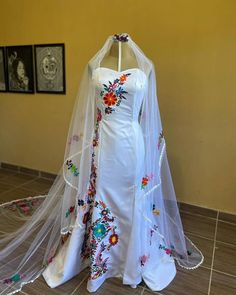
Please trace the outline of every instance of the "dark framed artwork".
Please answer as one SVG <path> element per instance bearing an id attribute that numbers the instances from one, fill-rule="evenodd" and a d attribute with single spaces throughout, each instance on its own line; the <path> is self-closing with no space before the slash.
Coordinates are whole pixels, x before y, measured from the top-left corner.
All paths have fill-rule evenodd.
<path id="1" fill-rule="evenodd" d="M 20 45 L 18 46 L 6 46 L 7 72 L 8 93 L 9 92 L 30 93 L 34 93 L 34 79 L 33 56 L 33 45 Z"/>
<path id="2" fill-rule="evenodd" d="M 0 92 L 6 92 L 7 90 L 7 82 L 6 67 L 5 50 L 5 48 L 1 46 L 0 49 Z"/>
<path id="3" fill-rule="evenodd" d="M 58 43 L 56 44 L 38 44 L 34 45 L 35 64 L 36 80 L 36 91 L 42 93 L 51 93 L 64 94 L 66 93 L 65 76 L 65 48 L 64 43 Z"/>

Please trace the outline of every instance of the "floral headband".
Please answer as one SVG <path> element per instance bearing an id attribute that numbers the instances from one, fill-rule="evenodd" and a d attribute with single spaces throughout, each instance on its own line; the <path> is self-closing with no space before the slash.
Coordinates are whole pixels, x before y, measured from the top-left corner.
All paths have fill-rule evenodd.
<path id="1" fill-rule="evenodd" d="M 120 34 L 114 34 L 113 36 L 113 40 L 116 41 L 127 42 L 129 38 L 128 35 L 129 34 L 122 33 Z"/>

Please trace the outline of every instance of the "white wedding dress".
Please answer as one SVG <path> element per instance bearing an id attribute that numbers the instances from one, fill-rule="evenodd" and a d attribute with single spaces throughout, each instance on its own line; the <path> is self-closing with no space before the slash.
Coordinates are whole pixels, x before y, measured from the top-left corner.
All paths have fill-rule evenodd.
<path id="1" fill-rule="evenodd" d="M 78 200 L 78 213 L 77 217 L 84 226 L 74 228 L 65 241 L 60 251 L 43 272 L 43 276 L 49 287 L 54 288 L 68 281 L 88 266 L 90 271 L 87 283 L 88 292 L 95 292 L 108 277 L 120 277 L 125 285 L 138 285 L 143 279 L 149 288 L 155 291 L 162 290 L 172 281 L 176 274 L 176 268 L 174 260 L 166 250 L 162 240 L 147 224 L 141 213 L 140 205 L 142 197 L 148 187 L 149 179 L 143 172 L 145 149 L 142 131 L 139 121 L 139 115 L 142 105 L 144 91 L 148 80 L 146 75 L 140 68 L 133 68 L 122 71 L 118 71 L 103 67 L 97 67 L 92 74 L 92 80 L 94 84 L 96 93 L 96 124 L 94 128 L 94 135 L 90 182 L 86 201 L 89 205 L 89 211 L 82 200 Z M 143 238 L 149 235 L 150 239 Z"/>

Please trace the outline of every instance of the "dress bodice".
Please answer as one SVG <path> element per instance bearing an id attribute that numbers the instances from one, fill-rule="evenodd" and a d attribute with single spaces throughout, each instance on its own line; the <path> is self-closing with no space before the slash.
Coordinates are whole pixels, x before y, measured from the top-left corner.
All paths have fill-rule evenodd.
<path id="1" fill-rule="evenodd" d="M 137 68 L 133 68 L 122 71 L 118 71 L 108 68 L 102 67 L 98 67 L 93 71 L 92 78 L 93 83 L 95 87 L 96 105 L 101 111 L 102 118 L 106 120 L 113 120 L 138 121 L 138 118 L 146 87 L 147 87 L 147 77 L 145 73 L 141 69 Z"/>

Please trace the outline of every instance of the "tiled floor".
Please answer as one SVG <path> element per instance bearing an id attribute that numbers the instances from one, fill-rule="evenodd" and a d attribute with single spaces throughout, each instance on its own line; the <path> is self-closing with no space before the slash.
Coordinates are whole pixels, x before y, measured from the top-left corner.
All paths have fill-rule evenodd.
<path id="1" fill-rule="evenodd" d="M 226 214 L 212 210 L 197 207 L 181 203 L 180 208 L 181 215 L 184 227 L 185 233 L 196 245 L 203 253 L 205 260 L 203 264 L 198 268 L 194 270 L 186 270 L 179 267 L 176 262 L 177 272 L 176 276 L 169 286 L 160 292 L 153 292 L 147 288 L 143 282 L 136 289 L 123 285 L 121 280 L 114 278 L 107 280 L 95 294 L 102 295 L 116 295 L 120 294 L 125 295 L 148 295 L 152 294 L 175 295 L 236 295 L 236 216 Z M 49 189 L 53 181 L 48 179 L 41 178 L 4 169 L 0 169 L 0 203 L 24 197 L 32 196 L 46 193 Z M 50 288 L 45 282 L 42 276 L 33 282 L 24 286 L 19 294 L 35 295 L 40 294 L 82 295 L 91 294 L 86 290 L 86 286 L 88 275 L 88 271 L 86 270 L 81 273 L 66 283 L 54 289 Z"/>

